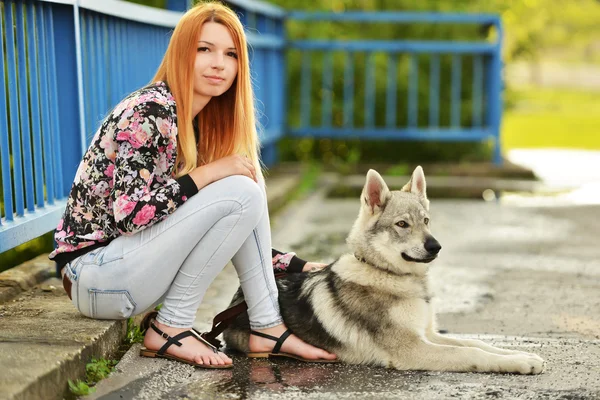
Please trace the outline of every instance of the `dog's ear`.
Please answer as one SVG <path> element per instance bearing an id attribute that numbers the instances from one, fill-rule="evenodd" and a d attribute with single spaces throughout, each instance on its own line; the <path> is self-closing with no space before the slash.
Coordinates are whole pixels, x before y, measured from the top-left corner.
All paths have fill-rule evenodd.
<path id="1" fill-rule="evenodd" d="M 362 200 L 372 215 L 381 211 L 391 196 L 388 186 L 378 172 L 372 169 L 370 169 L 367 174 L 366 183 L 362 195 Z"/>
<path id="2" fill-rule="evenodd" d="M 409 192 L 417 195 L 420 199 L 422 203 L 426 210 L 429 210 L 429 202 L 427 198 L 426 191 L 426 183 L 424 174 L 423 170 L 421 166 L 417 166 L 414 171 L 409 181 L 402 189 L 402 191 Z"/>

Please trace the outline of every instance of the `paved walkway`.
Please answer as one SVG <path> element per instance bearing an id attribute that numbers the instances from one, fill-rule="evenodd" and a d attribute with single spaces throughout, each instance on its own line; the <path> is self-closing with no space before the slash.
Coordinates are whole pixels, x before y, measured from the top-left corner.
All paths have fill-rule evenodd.
<path id="1" fill-rule="evenodd" d="M 547 371 L 540 376 L 407 372 L 361 366 L 304 364 L 293 362 L 250 361 L 240 356 L 234 358 L 235 368 L 225 371 L 205 371 L 163 360 L 140 359 L 133 348 L 119 366 L 119 372 L 99 385 L 96 398 L 107 399 L 135 398 L 146 399 L 183 398 L 206 399 L 335 399 L 373 399 L 396 398 L 427 399 L 457 398 L 496 399 L 600 399 L 600 252 L 598 248 L 600 206 L 514 206 L 509 203 L 434 199 L 431 204 L 433 232 L 443 246 L 441 257 L 431 265 L 431 275 L 436 293 L 440 325 L 452 335 L 464 337 L 478 337 L 496 345 L 536 352 L 547 360 Z M 322 189 L 307 199 L 285 209 L 274 222 L 273 241 L 277 248 L 297 251 L 300 256 L 313 260 L 331 261 L 345 251 L 344 239 L 358 211 L 358 199 L 326 199 L 327 184 Z M 197 326 L 207 323 L 214 313 L 228 303 L 237 285 L 232 270 L 225 270 L 213 284 L 210 299 L 198 314 Z"/>

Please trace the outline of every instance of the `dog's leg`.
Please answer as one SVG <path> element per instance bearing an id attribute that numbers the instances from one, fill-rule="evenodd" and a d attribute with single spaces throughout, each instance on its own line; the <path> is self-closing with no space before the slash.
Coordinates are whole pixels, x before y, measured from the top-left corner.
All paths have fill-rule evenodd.
<path id="1" fill-rule="evenodd" d="M 406 347 L 402 353 L 397 353 L 397 360 L 391 364 L 396 368 L 403 370 L 420 370 L 466 372 L 494 372 L 528 374 L 538 374 L 543 371 L 544 363 L 540 359 L 521 354 L 502 355 L 490 353 L 481 349 L 473 347 L 463 347 L 434 344 L 422 338 L 418 338 L 408 352 Z"/>
<path id="2" fill-rule="evenodd" d="M 445 336 L 438 333 L 436 327 L 436 317 L 432 306 L 430 312 L 429 324 L 426 330 L 426 337 L 430 342 L 441 345 L 445 345 L 463 347 L 471 347 L 478 348 L 492 354 L 507 355 L 511 355 L 522 354 L 539 359 L 539 361 L 543 362 L 542 358 L 532 353 L 524 352 L 516 350 L 505 349 L 499 348 L 489 345 L 482 341 L 474 339 L 458 339 Z"/>
<path id="3" fill-rule="evenodd" d="M 433 332 L 428 332 L 427 339 L 433 343 L 441 345 L 445 345 L 463 347 L 471 347 L 480 349 L 492 354 L 505 355 L 509 355 L 524 354 L 538 359 L 543 362 L 543 359 L 535 354 L 516 350 L 505 349 L 499 348 L 489 345 L 482 341 L 474 339 L 462 339 L 452 338 Z"/>

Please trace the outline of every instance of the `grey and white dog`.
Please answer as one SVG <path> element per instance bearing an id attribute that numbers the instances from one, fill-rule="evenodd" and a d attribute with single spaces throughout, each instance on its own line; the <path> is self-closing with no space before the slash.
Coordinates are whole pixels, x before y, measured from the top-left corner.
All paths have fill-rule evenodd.
<path id="1" fill-rule="evenodd" d="M 337 354 L 339 360 L 353 364 L 368 364 L 405 370 L 496 372 L 538 374 L 544 370 L 544 360 L 535 354 L 493 347 L 477 340 L 451 338 L 438 333 L 428 280 L 429 263 L 437 257 L 441 247 L 430 231 L 429 210 L 424 173 L 420 166 L 415 169 L 409 182 L 399 191 L 390 191 L 381 176 L 374 169 L 368 172 L 361 198 L 360 212 L 347 239 L 350 252 L 322 270 L 309 273 L 291 274 L 277 280 L 280 307 L 285 324 L 299 337 L 311 344 Z M 249 326 L 247 313 L 242 313 L 223 334 L 228 347 L 248 353 Z M 244 298 L 239 289 L 232 301 L 233 306 Z"/>

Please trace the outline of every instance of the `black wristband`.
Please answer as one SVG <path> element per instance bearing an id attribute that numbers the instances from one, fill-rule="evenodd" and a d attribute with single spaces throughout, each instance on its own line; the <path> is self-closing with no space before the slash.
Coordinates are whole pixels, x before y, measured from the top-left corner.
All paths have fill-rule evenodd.
<path id="1" fill-rule="evenodd" d="M 191 196 L 195 195 L 198 191 L 197 187 L 195 183 L 191 177 L 187 174 L 176 179 L 176 180 L 179 184 L 181 188 L 182 193 L 189 199 Z"/>

